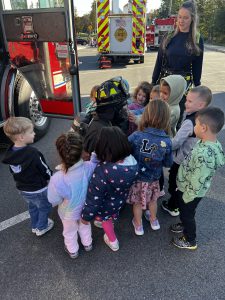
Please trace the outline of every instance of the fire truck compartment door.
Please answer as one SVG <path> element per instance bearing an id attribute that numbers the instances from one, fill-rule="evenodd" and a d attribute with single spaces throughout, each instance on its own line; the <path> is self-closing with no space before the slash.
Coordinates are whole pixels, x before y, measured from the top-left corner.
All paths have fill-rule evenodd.
<path id="1" fill-rule="evenodd" d="M 41 107 L 44 113 L 51 116 L 73 117 L 81 109 L 80 101 L 79 78 L 77 63 L 77 54 L 75 40 L 75 30 L 72 24 L 73 15 L 68 8 L 69 4 L 67 6 L 59 8 L 44 9 L 8 10 L 1 12 L 1 21 L 4 28 L 5 38 L 11 62 L 26 79 L 29 83 L 40 101 Z M 73 68 L 73 73 L 69 71 Z"/>
<path id="2" fill-rule="evenodd" d="M 114 17 L 110 16 L 110 51 L 114 53 L 131 53 L 132 49 L 132 16 Z"/>

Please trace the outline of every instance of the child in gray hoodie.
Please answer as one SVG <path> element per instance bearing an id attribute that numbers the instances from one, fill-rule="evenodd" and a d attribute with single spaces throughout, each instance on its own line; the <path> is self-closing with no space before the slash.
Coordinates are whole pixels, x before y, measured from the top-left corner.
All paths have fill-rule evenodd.
<path id="1" fill-rule="evenodd" d="M 186 80 L 180 75 L 169 75 L 169 76 L 162 78 L 160 82 L 160 98 L 168 103 L 170 108 L 171 116 L 170 120 L 171 124 L 171 132 L 172 136 L 175 136 L 176 132 L 176 126 L 178 121 L 180 117 L 180 109 L 179 104 L 186 90 L 187 86 Z"/>

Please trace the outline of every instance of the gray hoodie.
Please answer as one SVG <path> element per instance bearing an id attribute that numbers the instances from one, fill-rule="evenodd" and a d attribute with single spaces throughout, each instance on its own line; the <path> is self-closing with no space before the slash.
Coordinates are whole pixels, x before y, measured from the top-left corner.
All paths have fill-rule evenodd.
<path id="1" fill-rule="evenodd" d="M 166 81 L 170 88 L 170 94 L 169 98 L 167 102 L 169 105 L 171 113 L 171 120 L 170 118 L 172 135 L 173 137 L 176 133 L 176 126 L 180 116 L 180 109 L 179 104 L 186 90 L 187 86 L 186 80 L 180 75 L 170 75 L 166 77 L 160 79 Z"/>

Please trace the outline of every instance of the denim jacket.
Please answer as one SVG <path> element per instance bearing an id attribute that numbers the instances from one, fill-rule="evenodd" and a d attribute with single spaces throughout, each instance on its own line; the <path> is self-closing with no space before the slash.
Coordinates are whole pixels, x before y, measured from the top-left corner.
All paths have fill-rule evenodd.
<path id="1" fill-rule="evenodd" d="M 160 179 L 162 171 L 162 167 L 170 167 L 173 161 L 172 152 L 172 145 L 171 141 L 169 137 L 163 130 L 152 128 L 147 128 L 142 131 L 137 131 L 130 135 L 128 139 L 131 144 L 132 148 L 132 153 L 138 163 L 139 167 L 139 171 L 138 180 L 145 182 L 152 182 Z"/>

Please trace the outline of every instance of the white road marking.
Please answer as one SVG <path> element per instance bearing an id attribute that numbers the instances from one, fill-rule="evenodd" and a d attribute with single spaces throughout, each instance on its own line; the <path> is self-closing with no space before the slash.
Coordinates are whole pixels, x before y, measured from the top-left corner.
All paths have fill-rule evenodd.
<path id="1" fill-rule="evenodd" d="M 30 218 L 29 212 L 27 211 L 24 212 L 11 218 L 4 221 L 0 223 L 0 232 L 19 223 L 24 222 L 22 221 L 26 220 Z"/>

